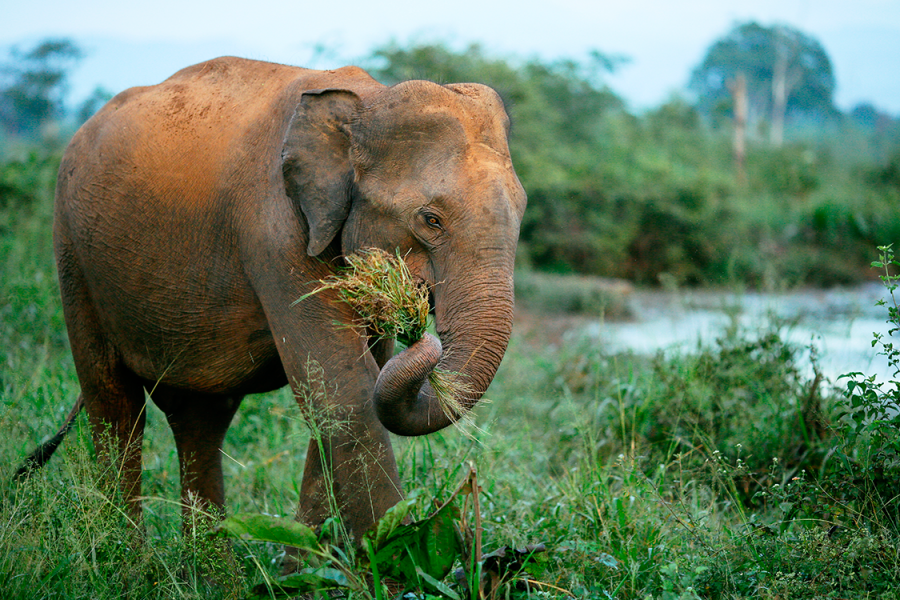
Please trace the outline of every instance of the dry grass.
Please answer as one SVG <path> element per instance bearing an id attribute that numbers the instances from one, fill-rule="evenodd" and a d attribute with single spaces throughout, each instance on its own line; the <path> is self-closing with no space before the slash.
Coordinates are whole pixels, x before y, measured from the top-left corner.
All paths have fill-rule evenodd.
<path id="1" fill-rule="evenodd" d="M 297 302 L 328 289 L 337 291 L 340 299 L 349 305 L 358 313 L 359 317 L 355 325 L 368 328 L 381 338 L 393 338 L 408 346 L 420 339 L 426 331 L 429 309 L 427 286 L 415 282 L 405 262 L 399 254 L 393 255 L 381 249 L 371 248 L 346 257 L 348 265 L 336 274 L 322 281 L 317 289 L 301 298 Z"/>
<path id="2" fill-rule="evenodd" d="M 300 298 L 298 302 L 325 290 L 336 290 L 340 300 L 351 306 L 358 315 L 354 326 L 366 328 L 381 338 L 393 338 L 408 347 L 423 337 L 427 329 L 429 312 L 428 289 L 426 285 L 416 282 L 400 253 L 392 254 L 377 248 L 369 248 L 346 257 L 348 265 L 336 274 L 322 281 L 316 290 Z M 474 391 L 462 374 L 435 368 L 429 375 L 429 380 L 445 414 L 455 422 L 464 422 L 470 425 L 469 414 L 460 399 L 473 396 Z"/>

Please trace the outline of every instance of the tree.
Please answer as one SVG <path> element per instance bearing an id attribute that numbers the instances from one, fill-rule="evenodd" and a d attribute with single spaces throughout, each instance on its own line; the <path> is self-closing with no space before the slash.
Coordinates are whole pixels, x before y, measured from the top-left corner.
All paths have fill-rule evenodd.
<path id="1" fill-rule="evenodd" d="M 851 120 L 859 126 L 867 128 L 874 128 L 882 121 L 891 118 L 878 110 L 875 106 L 870 103 L 859 103 L 849 113 Z"/>
<path id="2" fill-rule="evenodd" d="M 0 67 L 0 123 L 9 132 L 15 135 L 31 135 L 47 122 L 61 118 L 64 112 L 64 100 L 67 89 L 67 72 L 83 55 L 81 49 L 71 40 L 61 38 L 44 40 L 26 53 L 15 47 L 10 50 L 11 61 Z"/>
<path id="3" fill-rule="evenodd" d="M 835 80 L 831 63 L 825 51 L 817 41 L 795 29 L 781 25 L 765 27 L 752 21 L 738 26 L 711 46 L 702 62 L 692 73 L 689 86 L 697 96 L 698 108 L 704 113 L 713 114 L 724 105 L 730 105 L 729 87 L 739 74 L 746 77 L 749 124 L 756 125 L 763 121 L 770 123 L 770 136 L 774 145 L 781 145 L 785 118 L 823 120 L 838 115 L 833 103 Z"/>

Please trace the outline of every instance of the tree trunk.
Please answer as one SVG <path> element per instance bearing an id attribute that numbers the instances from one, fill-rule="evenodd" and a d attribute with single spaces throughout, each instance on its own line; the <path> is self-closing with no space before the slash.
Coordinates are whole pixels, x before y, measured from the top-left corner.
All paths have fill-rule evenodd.
<path id="1" fill-rule="evenodd" d="M 770 143 L 777 148 L 783 145 L 787 92 L 787 71 L 788 61 L 787 50 L 783 41 L 779 39 L 776 44 L 776 61 L 773 69 L 772 90 L 772 109 L 770 135 Z"/>
<path id="2" fill-rule="evenodd" d="M 746 179 L 745 165 L 746 153 L 746 132 L 748 116 L 748 109 L 747 86 L 746 77 L 739 72 L 729 86 L 733 97 L 733 152 L 736 175 L 739 182 L 743 184 Z"/>

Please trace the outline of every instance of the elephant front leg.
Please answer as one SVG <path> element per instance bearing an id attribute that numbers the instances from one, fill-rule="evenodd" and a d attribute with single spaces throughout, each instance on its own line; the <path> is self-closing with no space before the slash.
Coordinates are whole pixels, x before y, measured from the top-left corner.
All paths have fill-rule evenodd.
<path id="1" fill-rule="evenodd" d="M 319 526 L 331 517 L 339 516 L 345 532 L 358 542 L 363 534 L 391 507 L 403 498 L 396 462 L 388 433 L 376 418 L 370 403 L 349 407 L 327 403 L 327 409 L 306 407 L 305 413 L 313 412 L 307 418 L 311 433 L 302 483 L 298 519 L 312 526 Z"/>
<path id="2" fill-rule="evenodd" d="M 379 368 L 369 349 L 366 333 L 350 326 L 359 317 L 329 289 L 311 296 L 304 296 L 316 289 L 316 281 L 331 275 L 326 258 L 307 264 L 296 264 L 294 255 L 282 256 L 283 249 L 306 249 L 305 235 L 299 234 L 294 238 L 282 240 L 274 246 L 271 239 L 259 242 L 272 252 L 255 254 L 265 259 L 255 263 L 251 254 L 246 264 L 256 266 L 254 287 L 259 295 L 282 366 L 312 433 L 301 489 L 298 518 L 310 526 L 319 526 L 329 518 L 339 516 L 347 532 L 357 541 L 392 506 L 403 498 L 398 472 L 388 433 L 375 414 L 373 396 Z M 291 223 L 287 213 L 278 223 Z M 383 343 L 379 357 L 386 355 L 387 347 Z"/>

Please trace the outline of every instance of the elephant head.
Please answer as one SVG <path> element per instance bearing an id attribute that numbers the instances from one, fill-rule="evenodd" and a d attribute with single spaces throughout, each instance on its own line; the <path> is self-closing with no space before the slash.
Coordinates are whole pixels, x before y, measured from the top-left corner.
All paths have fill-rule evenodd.
<path id="1" fill-rule="evenodd" d="M 509 120 L 499 96 L 489 87 L 474 84 L 440 85 L 423 81 L 411 81 L 363 95 L 344 89 L 304 91 L 286 135 L 283 154 L 285 188 L 309 227 L 308 254 L 315 257 L 329 249 L 346 254 L 362 248 L 373 247 L 404 252 L 413 275 L 431 287 L 438 340 L 429 335 L 386 362 L 375 385 L 374 403 L 380 420 L 388 430 L 401 435 L 423 435 L 445 427 L 462 415 L 445 416 L 427 379 L 434 367 L 460 373 L 474 392 L 460 401 L 468 411 L 486 390 L 502 360 L 511 332 L 513 312 L 513 266 L 519 228 L 526 202 L 525 193 L 513 169 L 507 142 Z"/>

